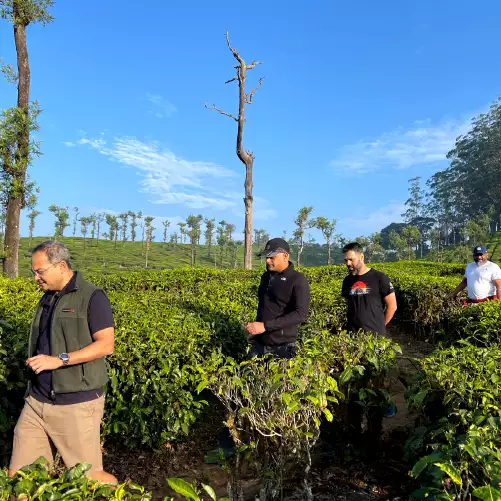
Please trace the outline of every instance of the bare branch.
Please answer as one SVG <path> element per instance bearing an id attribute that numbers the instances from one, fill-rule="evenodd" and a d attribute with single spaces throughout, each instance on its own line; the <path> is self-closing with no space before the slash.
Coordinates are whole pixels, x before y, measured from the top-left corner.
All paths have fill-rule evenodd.
<path id="1" fill-rule="evenodd" d="M 209 107 L 207 103 L 205 103 L 205 107 L 206 109 L 216 111 L 223 115 L 228 117 L 236 121 L 239 119 L 232 114 L 226 112 L 218 108 L 213 104 L 212 107 Z"/>
<path id="2" fill-rule="evenodd" d="M 233 78 L 225 82 L 225 84 L 227 84 L 233 82 L 233 81 L 237 81 L 239 79 L 236 77 Z"/>
<path id="3" fill-rule="evenodd" d="M 260 61 L 253 61 L 250 65 L 246 65 L 246 70 L 250 70 L 254 69 L 257 65 L 260 65 L 264 63 Z"/>
<path id="4" fill-rule="evenodd" d="M 261 77 L 258 82 L 258 83 L 257 87 L 251 90 L 250 93 L 245 96 L 245 103 L 248 104 L 252 104 L 253 99 L 255 92 L 259 90 L 261 88 L 263 80 L 263 77 Z"/>
<path id="5" fill-rule="evenodd" d="M 229 50 L 230 50 L 235 58 L 240 64 L 241 66 L 245 66 L 245 62 L 244 61 L 237 51 L 237 50 L 232 47 L 229 38 L 229 34 L 227 30 L 226 35 L 226 39 Z"/>

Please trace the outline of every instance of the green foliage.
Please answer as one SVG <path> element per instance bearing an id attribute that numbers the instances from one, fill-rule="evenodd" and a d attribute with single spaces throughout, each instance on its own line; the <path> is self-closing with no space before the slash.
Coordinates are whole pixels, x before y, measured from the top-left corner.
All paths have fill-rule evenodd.
<path id="1" fill-rule="evenodd" d="M 48 461 L 40 457 L 34 464 L 20 469 L 13 478 L 9 478 L 5 470 L 0 470 L 0 501 L 8 501 L 12 499 L 27 499 L 31 501 L 68 500 L 91 500 L 130 501 L 135 500 L 142 501 L 151 500 L 152 496 L 141 487 L 130 482 L 124 483 L 117 486 L 113 486 L 106 484 L 100 484 L 87 478 L 86 473 L 90 468 L 89 464 L 79 464 L 56 477 L 51 474 L 48 468 Z M 164 501 L 169 501 L 166 497 Z"/>
<path id="2" fill-rule="evenodd" d="M 408 442 L 408 450 L 430 452 L 414 464 L 411 474 L 421 482 L 421 488 L 414 493 L 414 500 L 432 496 L 436 499 L 467 499 L 469 494 L 482 499 L 490 499 L 488 495 L 493 494 L 496 500 L 501 476 L 501 349 L 497 346 L 484 348 L 466 345 L 459 348 L 453 347 L 435 352 L 432 356 L 422 360 L 422 369 L 417 375 L 408 395 L 410 405 L 422 411 L 429 420 L 429 427 L 421 429 L 418 441 L 415 436 Z"/>
<path id="3" fill-rule="evenodd" d="M 55 205 L 51 205 L 48 210 L 53 213 L 56 218 L 55 224 L 54 239 L 57 240 L 63 237 L 65 229 L 70 226 L 69 220 L 69 216 L 68 207 L 59 207 Z"/>
<path id="4" fill-rule="evenodd" d="M 25 174 L 34 157 L 41 156 L 40 145 L 38 141 L 30 140 L 26 155 L 20 155 L 18 149 L 18 141 L 20 136 L 27 136 L 39 130 L 38 117 L 41 111 L 37 102 L 31 103 L 28 110 L 18 107 L 14 107 L 3 110 L 0 114 L 0 181 L 1 205 L 5 206 L 9 197 L 14 198 L 21 197 L 22 207 L 28 206 L 33 196 L 37 191 L 35 183 L 25 178 Z"/>
<path id="5" fill-rule="evenodd" d="M 45 25 L 51 22 L 53 18 L 48 11 L 54 4 L 54 0 L 19 0 L 15 3 L 15 0 L 0 0 L 0 16 L 5 19 L 9 20 L 13 24 L 17 24 L 25 26 L 34 23 L 39 23 Z M 14 8 L 14 3 L 18 4 Z"/>
<path id="6" fill-rule="evenodd" d="M 501 333 L 500 329 L 501 321 L 501 301 L 490 301 L 482 303 L 475 304 L 454 312 L 449 319 L 448 337 L 454 340 L 459 339 L 467 339 L 472 343 L 483 346 L 497 345 L 501 343 Z"/>
<path id="7" fill-rule="evenodd" d="M 262 481 L 261 499 L 274 499 L 281 490 L 283 481 L 300 470 L 304 479 L 311 465 L 310 451 L 318 438 L 322 414 L 330 422 L 333 418 L 328 402 L 336 403 L 341 395 L 337 388 L 337 382 L 329 373 L 328 366 L 320 367 L 317 358 L 309 356 L 313 351 L 306 350 L 292 360 L 265 358 L 255 358 L 238 363 L 233 359 L 216 354 L 212 355 L 213 365 L 211 370 L 202 372 L 198 389 L 210 388 L 223 404 L 227 413 L 226 423 L 238 448 L 236 456 L 230 463 L 233 482 L 232 491 L 236 493 L 236 499 L 241 491 L 240 472 L 243 456 L 253 463 Z"/>

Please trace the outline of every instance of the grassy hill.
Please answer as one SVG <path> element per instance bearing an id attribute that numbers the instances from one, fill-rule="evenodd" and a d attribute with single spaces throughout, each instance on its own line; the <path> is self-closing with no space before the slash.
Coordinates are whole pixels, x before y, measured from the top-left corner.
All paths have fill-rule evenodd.
<path id="1" fill-rule="evenodd" d="M 119 271 L 135 271 L 145 269 L 146 259 L 146 248 L 139 242 L 117 242 L 116 247 L 113 242 L 102 240 L 98 242 L 88 239 L 84 250 L 84 239 L 80 237 L 65 237 L 61 240 L 70 250 L 73 268 L 82 271 L 97 273 L 113 273 Z M 153 242 L 148 255 L 148 269 L 153 270 L 186 267 L 191 266 L 191 248 L 189 244 L 176 244 Z M 207 246 L 198 246 L 197 251 L 197 266 L 224 268 L 233 268 L 235 264 L 232 253 L 229 249 L 224 253 L 222 267 L 220 263 L 220 248 L 212 247 L 210 259 Z M 31 258 L 29 238 L 21 238 L 19 262 L 21 276 L 30 276 Z M 236 267 L 243 267 L 243 247 L 239 247 L 236 256 Z M 31 244 L 32 248 L 51 237 L 38 236 L 33 238 Z M 264 262 L 255 256 L 253 264 L 256 269 L 264 266 Z M 255 253 L 262 249 L 255 246 Z M 214 261 L 217 256 L 217 267 Z"/>

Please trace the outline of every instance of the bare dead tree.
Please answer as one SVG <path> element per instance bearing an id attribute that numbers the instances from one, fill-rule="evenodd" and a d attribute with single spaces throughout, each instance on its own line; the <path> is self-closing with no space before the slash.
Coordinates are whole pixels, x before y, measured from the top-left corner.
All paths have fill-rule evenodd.
<path id="1" fill-rule="evenodd" d="M 228 32 L 226 32 L 226 41 L 229 49 L 238 63 L 234 66 L 237 76 L 225 82 L 225 84 L 237 82 L 239 87 L 239 98 L 238 117 L 232 114 L 222 110 L 213 105 L 209 107 L 206 102 L 205 106 L 207 109 L 215 111 L 236 121 L 238 125 L 237 131 L 236 152 L 239 159 L 245 166 L 246 172 L 244 186 L 245 225 L 244 232 L 244 267 L 247 269 L 252 269 L 252 210 L 253 198 L 252 191 L 253 187 L 252 176 L 254 160 L 254 156 L 252 152 L 245 150 L 243 146 L 243 135 L 245 120 L 245 106 L 252 104 L 255 93 L 261 88 L 263 79 L 260 78 L 256 87 L 246 94 L 245 86 L 247 71 L 254 69 L 258 65 L 263 63 L 257 61 L 247 64 L 235 48 L 231 46 Z"/>

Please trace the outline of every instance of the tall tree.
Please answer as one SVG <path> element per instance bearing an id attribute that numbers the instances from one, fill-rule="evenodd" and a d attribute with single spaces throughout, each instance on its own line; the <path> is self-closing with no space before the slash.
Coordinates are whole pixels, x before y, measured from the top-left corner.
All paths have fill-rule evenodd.
<path id="1" fill-rule="evenodd" d="M 120 213 L 119 218 L 122 222 L 121 227 L 121 233 L 122 243 L 125 243 L 127 235 L 128 221 L 129 213 L 127 212 L 123 212 L 125 213 Z"/>
<path id="2" fill-rule="evenodd" d="M 262 78 L 259 79 L 257 86 L 248 93 L 246 93 L 245 88 L 247 73 L 262 62 L 257 61 L 247 64 L 235 48 L 231 46 L 228 33 L 226 31 L 226 38 L 227 46 L 238 63 L 234 66 L 238 75 L 224 83 L 237 82 L 239 89 L 239 97 L 238 116 L 226 112 L 213 106 L 209 108 L 206 103 L 206 108 L 217 111 L 223 115 L 233 119 L 237 122 L 237 131 L 236 152 L 239 159 L 245 166 L 246 173 L 244 187 L 245 224 L 244 249 L 244 265 L 245 269 L 252 269 L 252 209 L 253 197 L 252 193 L 253 187 L 252 177 L 253 171 L 254 157 L 253 153 L 244 149 L 243 144 L 243 135 L 245 120 L 245 105 L 252 104 L 255 93 L 262 85 Z"/>
<path id="3" fill-rule="evenodd" d="M 230 223 L 229 222 L 226 226 L 226 230 L 228 238 L 228 242 L 232 242 L 233 240 L 233 234 L 236 228 L 234 224 Z"/>
<path id="4" fill-rule="evenodd" d="M 402 238 L 406 241 L 407 245 L 407 251 L 408 249 L 407 257 L 410 261 L 413 257 L 413 250 L 419 243 L 421 239 L 421 235 L 419 230 L 416 226 L 408 225 L 402 232 Z"/>
<path id="5" fill-rule="evenodd" d="M 230 241 L 228 245 L 228 246 L 230 250 L 230 254 L 232 261 L 232 266 L 233 268 L 237 268 L 238 264 L 238 250 L 243 244 L 243 242 L 239 240 L 235 240 L 237 241 Z"/>
<path id="6" fill-rule="evenodd" d="M 219 248 L 220 266 L 222 268 L 227 245 L 228 241 L 227 227 L 228 223 L 224 220 L 221 220 L 218 224 L 216 231 L 217 244 Z"/>
<path id="7" fill-rule="evenodd" d="M 80 218 L 81 228 L 81 232 L 84 238 L 84 260 L 85 258 L 85 254 L 87 246 L 87 235 L 89 227 L 89 223 L 90 225 L 92 223 L 90 215 L 89 217 L 82 217 Z"/>
<path id="8" fill-rule="evenodd" d="M 47 10 L 53 5 L 52 0 L 0 0 L 0 15 L 12 23 L 17 57 L 17 73 L 12 70 L 8 71 L 12 81 L 17 82 L 17 106 L 3 113 L 3 122 L 0 126 L 0 160 L 2 164 L 2 174 L 7 183 L 6 227 L 5 231 L 4 246 L 3 272 L 10 277 L 18 276 L 19 233 L 20 213 L 26 204 L 27 194 L 30 189 L 27 171 L 34 155 L 40 154 L 38 144 L 30 140 L 31 132 L 38 130 L 37 117 L 40 111 L 37 103 L 30 103 L 30 69 L 27 46 L 26 29 L 30 24 L 39 23 L 45 25 L 53 20 Z"/>
<path id="9" fill-rule="evenodd" d="M 269 239 L 270 241 L 270 236 L 266 230 L 262 229 L 258 229 L 254 230 L 254 243 L 262 247 L 266 244 Z"/>
<path id="10" fill-rule="evenodd" d="M 145 268 L 148 268 L 148 264 L 149 254 L 151 247 L 151 243 L 154 238 L 153 233 L 156 228 L 151 225 L 155 217 L 149 216 L 144 217 L 144 232 L 146 239 Z"/>
<path id="11" fill-rule="evenodd" d="M 204 221 L 205 225 L 205 234 L 204 232 L 205 243 L 208 249 L 208 258 L 210 258 L 215 226 L 215 220 L 214 218 L 210 219 L 205 217 Z"/>
<path id="12" fill-rule="evenodd" d="M 433 229 L 430 233 L 430 239 L 431 247 L 433 251 L 440 251 L 441 241 L 441 234 L 439 229 Z"/>
<path id="13" fill-rule="evenodd" d="M 67 207 L 60 207 L 53 204 L 49 207 L 49 211 L 53 213 L 56 218 L 55 227 L 54 238 L 56 241 L 64 236 L 64 232 L 67 227 L 70 226 L 69 219 L 69 213 Z"/>
<path id="14" fill-rule="evenodd" d="M 392 230 L 389 235 L 389 245 L 390 249 L 394 251 L 397 260 L 405 258 L 407 251 L 407 243 L 403 236 L 396 232 L 397 231 Z"/>
<path id="15" fill-rule="evenodd" d="M 29 225 L 29 243 L 28 248 L 31 249 L 32 238 L 33 236 L 33 232 L 35 228 L 35 223 L 36 219 L 41 213 L 41 212 L 34 209 L 33 209 L 28 213 Z"/>
<path id="16" fill-rule="evenodd" d="M 76 234 L 76 231 L 77 223 L 79 219 L 78 216 L 79 212 L 79 208 L 75 206 L 73 209 L 74 210 L 73 227 L 73 236 L 77 235 Z"/>
<path id="17" fill-rule="evenodd" d="M 435 222 L 435 218 L 429 217 L 426 213 L 426 208 L 424 204 L 425 193 L 421 186 L 421 177 L 418 176 L 413 178 L 409 179 L 409 197 L 405 204 L 406 206 L 406 210 L 402 215 L 406 224 L 417 227 L 420 232 L 421 238 L 419 245 L 420 256 L 423 257 L 424 243 L 430 230 Z"/>
<path id="18" fill-rule="evenodd" d="M 172 246 L 173 249 L 178 242 L 178 235 L 175 231 L 174 233 L 171 233 L 170 236 L 169 242 Z"/>
<path id="19" fill-rule="evenodd" d="M 297 244 L 297 266 L 300 267 L 300 260 L 304 247 L 304 236 L 306 229 L 312 228 L 313 222 L 309 218 L 313 210 L 313 206 L 305 206 L 298 211 L 298 214 L 294 221 L 297 227 L 294 233 L 294 238 Z"/>
<path id="20" fill-rule="evenodd" d="M 99 245 L 99 240 L 101 235 L 100 233 L 101 225 L 105 220 L 105 214 L 103 213 L 98 213 L 100 214 L 95 214 L 93 217 L 93 233 L 94 231 L 94 223 L 96 226 L 96 245 Z"/>
<path id="21" fill-rule="evenodd" d="M 422 211 L 423 201 L 424 195 L 420 185 L 421 176 L 417 176 L 408 180 L 409 184 L 409 197 L 405 203 L 406 209 L 402 216 L 405 222 L 410 225 L 415 220 L 422 215 Z"/>
<path id="22" fill-rule="evenodd" d="M 456 140 L 455 148 L 447 155 L 451 162 L 448 172 L 450 182 L 456 191 L 463 194 L 463 200 L 459 199 L 454 205 L 457 211 L 462 214 L 462 221 L 471 219 L 482 213 L 489 213 L 492 205 L 493 209 L 492 214 L 493 230 L 499 226 L 501 214 L 501 199 L 499 195 L 501 191 L 501 157 L 500 153 L 501 135 L 501 99 L 497 99 L 491 106 L 488 112 L 474 118 L 469 132 Z"/>
<path id="23" fill-rule="evenodd" d="M 163 230 L 163 242 L 166 243 L 167 241 L 167 233 L 170 225 L 170 221 L 168 220 L 164 220 L 162 223 L 164 229 Z"/>
<path id="24" fill-rule="evenodd" d="M 330 265 L 331 263 L 331 254 L 332 238 L 334 234 L 336 228 L 337 220 L 335 219 L 330 220 L 324 217 L 320 216 L 314 219 L 314 226 L 321 231 L 326 242 L 328 251 L 328 255 L 327 264 Z"/>
<path id="25" fill-rule="evenodd" d="M 191 246 L 191 267 L 195 266 L 196 262 L 196 250 L 200 235 L 201 231 L 201 222 L 204 216 L 200 215 L 197 216 L 189 215 L 186 221 L 186 225 L 188 229 L 187 233 L 189 237 Z"/>
<path id="26" fill-rule="evenodd" d="M 108 231 L 109 239 L 110 241 L 115 242 L 115 249 L 116 247 L 116 243 L 119 225 L 118 224 L 117 217 L 113 215 L 109 214 L 105 214 L 106 223 L 109 228 L 109 233 Z"/>
<path id="27" fill-rule="evenodd" d="M 181 222 L 176 224 L 179 226 L 181 238 L 181 243 L 184 244 L 184 238 L 186 234 L 186 222 Z"/>
<path id="28" fill-rule="evenodd" d="M 91 235 L 90 234 L 91 240 L 94 240 L 96 232 L 97 222 L 97 218 L 95 213 L 94 213 L 89 216 L 87 216 L 87 227 L 91 226 L 90 227 Z"/>
<path id="29" fill-rule="evenodd" d="M 141 246 L 143 249 L 144 241 L 144 228 L 145 228 L 143 220 L 143 215 L 142 211 L 139 211 L 136 216 L 137 220 L 139 220 L 139 226 L 142 232 Z"/>
<path id="30" fill-rule="evenodd" d="M 384 259 L 385 255 L 385 251 L 381 244 L 382 239 L 380 233 L 376 232 L 369 235 L 366 246 L 364 252 L 367 262 L 374 262 L 380 259 Z"/>
<path id="31" fill-rule="evenodd" d="M 128 211 L 128 214 L 130 218 L 131 239 L 132 242 L 135 242 L 136 238 L 137 216 L 133 211 Z"/>

